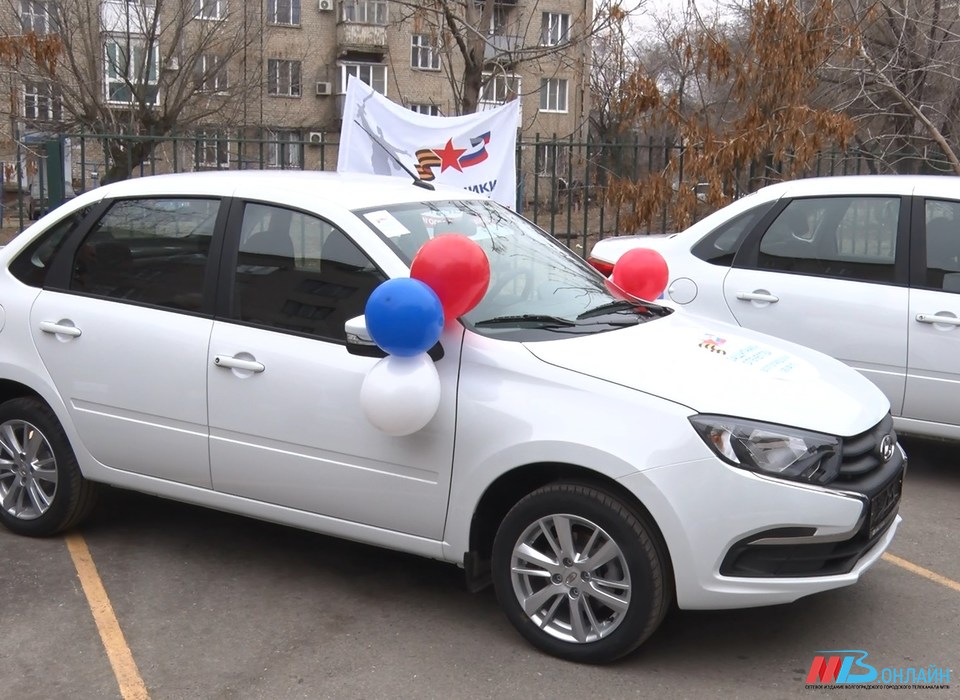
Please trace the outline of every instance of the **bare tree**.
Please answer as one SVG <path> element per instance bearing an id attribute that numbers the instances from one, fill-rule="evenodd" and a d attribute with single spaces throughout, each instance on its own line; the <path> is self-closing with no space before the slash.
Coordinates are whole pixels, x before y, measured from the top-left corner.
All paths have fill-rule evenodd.
<path id="1" fill-rule="evenodd" d="M 669 128 L 677 145 L 676 157 L 638 183 L 623 179 L 610 188 L 608 196 L 616 206 L 629 202 L 634 214 L 622 224 L 627 228 L 638 228 L 654 219 L 665 203 L 671 203 L 675 227 L 688 225 L 700 202 L 714 208 L 725 203 L 740 190 L 802 172 L 824 147 L 834 144 L 845 145 L 853 133 L 853 122 L 844 114 L 819 104 L 815 99 L 823 67 L 836 48 L 831 0 L 749 0 L 739 21 L 729 24 L 717 21 L 706 22 L 693 8 L 676 33 L 664 36 L 665 53 L 673 57 L 672 80 L 653 76 L 643 67 L 632 80 L 638 123 Z"/>
<path id="2" fill-rule="evenodd" d="M 496 84 L 496 75 L 522 66 L 529 72 L 548 76 L 570 68 L 582 73 L 590 69 L 590 47 L 593 36 L 609 25 L 612 16 L 628 12 L 646 0 L 638 0 L 630 8 L 614 0 L 603 0 L 596 6 L 591 2 L 584 2 L 579 12 L 561 17 L 552 7 L 535 0 L 520 6 L 495 0 L 399 0 L 400 22 L 407 22 L 436 39 L 438 49 L 447 59 L 442 63 L 460 115 L 477 112 L 485 90 L 499 92 L 494 96 L 500 101 L 518 96 L 519 90 L 511 82 Z"/>
<path id="3" fill-rule="evenodd" d="M 78 130 L 101 135 L 109 166 L 102 181 L 122 180 L 153 154 L 160 137 L 189 128 L 215 116 L 218 124 L 227 123 L 249 97 L 260 90 L 262 70 L 239 70 L 260 37 L 247 26 L 256 26 L 252 13 L 249 22 L 243 14 L 258 11 L 251 3 L 231 3 L 229 16 L 219 13 L 227 4 L 185 0 L 145 0 L 121 2 L 90 0 L 29 1 L 3 0 L 7 7 L 0 5 L 0 58 L 10 74 L 11 113 L 24 115 L 28 122 L 55 121 L 59 129 Z M 22 90 L 24 104 L 15 104 Z"/>
<path id="4" fill-rule="evenodd" d="M 633 76 L 646 75 L 638 71 L 642 61 L 642 48 L 631 40 L 630 15 L 617 5 L 608 9 L 608 23 L 597 30 L 592 39 L 592 64 L 590 73 L 591 107 L 590 121 L 592 135 L 602 142 L 611 141 L 634 125 L 636 91 L 627 89 L 627 84 Z M 628 94 L 632 94 L 631 99 L 625 99 Z"/>
<path id="5" fill-rule="evenodd" d="M 835 0 L 834 19 L 838 48 L 823 72 L 823 90 L 827 99 L 854 119 L 857 127 L 856 139 L 871 155 L 876 168 L 902 172 L 950 172 L 960 175 L 960 134 L 956 122 L 960 104 L 960 14 L 957 3 L 944 0 Z"/>

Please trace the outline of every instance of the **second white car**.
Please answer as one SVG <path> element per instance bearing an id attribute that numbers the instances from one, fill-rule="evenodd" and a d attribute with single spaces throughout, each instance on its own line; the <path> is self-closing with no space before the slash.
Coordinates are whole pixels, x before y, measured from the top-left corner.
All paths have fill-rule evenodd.
<path id="1" fill-rule="evenodd" d="M 591 264 L 607 273 L 624 252 L 635 246 L 655 248 L 665 256 L 671 272 L 665 298 L 693 313 L 767 333 L 817 349 L 851 365 L 875 383 L 888 396 L 898 431 L 960 440 L 960 240 L 960 178 L 931 176 L 854 176 L 810 179 L 772 185 L 733 203 L 678 234 L 658 237 L 638 236 L 616 237 L 600 241 L 591 252 Z"/>

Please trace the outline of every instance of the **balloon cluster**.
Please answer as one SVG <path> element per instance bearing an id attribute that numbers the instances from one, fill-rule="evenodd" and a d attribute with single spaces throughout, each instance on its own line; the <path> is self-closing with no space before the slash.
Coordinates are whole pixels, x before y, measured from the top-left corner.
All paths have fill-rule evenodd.
<path id="1" fill-rule="evenodd" d="M 458 318 L 476 306 L 485 294 L 490 281 L 490 267 L 486 254 L 478 244 L 465 236 L 445 235 L 430 240 L 419 249 L 411 266 L 411 277 L 391 279 L 378 286 L 369 297 L 365 310 L 367 329 L 375 343 L 388 354 L 369 371 L 361 387 L 361 405 L 369 421 L 381 431 L 394 436 L 409 435 L 422 429 L 435 416 L 440 400 L 440 379 L 433 362 L 427 353 L 439 340 L 445 321 Z"/>
<path id="2" fill-rule="evenodd" d="M 620 257 L 614 266 L 610 280 L 616 288 L 631 296 L 648 301 L 658 298 L 665 290 L 670 277 L 667 264 L 661 254 L 654 250 L 643 248 L 636 248 L 628 251 Z"/>

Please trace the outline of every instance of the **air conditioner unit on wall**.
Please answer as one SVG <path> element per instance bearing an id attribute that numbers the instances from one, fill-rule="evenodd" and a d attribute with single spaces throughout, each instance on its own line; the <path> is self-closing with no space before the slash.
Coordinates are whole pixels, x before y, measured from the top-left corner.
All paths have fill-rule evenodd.
<path id="1" fill-rule="evenodd" d="M 309 143 L 312 145 L 318 145 L 322 144 L 323 140 L 323 132 L 310 132 L 308 138 Z"/>
<path id="2" fill-rule="evenodd" d="M 332 94 L 332 84 L 329 82 L 316 82 L 316 96 L 328 96 Z"/>
<path id="3" fill-rule="evenodd" d="M 324 11 L 332 11 L 334 8 L 334 0 L 319 0 L 319 10 L 323 12 Z"/>

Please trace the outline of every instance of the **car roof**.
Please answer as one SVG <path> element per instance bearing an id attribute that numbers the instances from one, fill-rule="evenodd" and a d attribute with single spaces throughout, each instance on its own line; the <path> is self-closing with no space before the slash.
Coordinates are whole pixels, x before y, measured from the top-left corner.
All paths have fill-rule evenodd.
<path id="1" fill-rule="evenodd" d="M 481 195 L 455 187 L 438 185 L 432 190 L 413 185 L 412 178 L 322 171 L 280 170 L 235 170 L 157 175 L 135 178 L 104 185 L 88 193 L 93 201 L 103 198 L 169 194 L 187 195 L 200 194 L 223 196 L 233 195 L 271 199 L 273 194 L 280 195 L 278 199 L 287 199 L 292 195 L 302 194 L 307 200 L 323 200 L 350 209 L 407 202 L 452 199 L 487 199 Z"/>
<path id="2" fill-rule="evenodd" d="M 849 175 L 847 176 L 830 176 L 799 179 L 772 184 L 757 191 L 764 199 L 784 196 L 795 197 L 822 195 L 876 194 L 906 195 L 941 194 L 952 191 L 955 196 L 960 195 L 960 179 L 953 175 Z"/>

